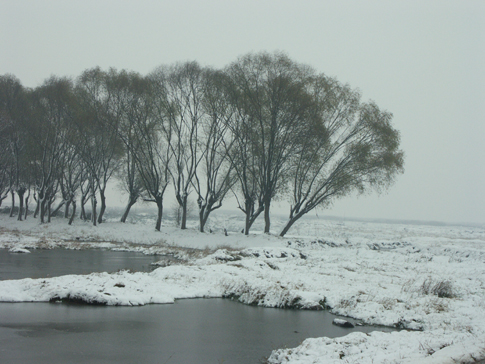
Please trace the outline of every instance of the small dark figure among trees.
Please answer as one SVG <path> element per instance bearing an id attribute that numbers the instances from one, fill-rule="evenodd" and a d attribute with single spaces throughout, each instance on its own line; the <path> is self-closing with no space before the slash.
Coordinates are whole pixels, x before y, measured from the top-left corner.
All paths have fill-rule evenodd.
<path id="1" fill-rule="evenodd" d="M 40 216 L 41 222 L 49 222 L 52 215 L 64 208 L 63 216 L 72 224 L 79 201 L 81 219 L 87 219 L 85 204 L 91 200 L 91 218 L 94 225 L 102 223 L 106 207 L 106 188 L 113 176 L 128 194 L 127 206 L 120 221 L 125 222 L 132 206 L 141 199 L 154 202 L 159 210 L 155 230 L 161 230 L 165 192 L 171 182 L 181 213 L 181 229 L 186 229 L 188 200 L 191 193 L 196 195 L 200 229 L 202 233 L 211 213 L 220 207 L 229 192 L 234 193 L 240 210 L 245 214 L 244 234 L 248 234 L 255 220 L 263 213 L 265 233 L 269 233 L 271 205 L 275 199 L 288 199 L 291 203 L 288 220 L 279 235 L 284 236 L 299 218 L 317 208 L 325 208 L 342 196 L 387 188 L 403 170 L 404 156 L 399 147 L 399 132 L 391 125 L 392 115 L 372 102 L 361 103 L 359 92 L 304 65 L 294 62 L 284 53 L 262 53 L 245 55 L 221 70 L 200 66 L 196 61 L 160 67 L 147 76 L 132 72 L 95 68 L 84 71 L 75 81 L 53 76 L 36 89 L 27 89 L 12 75 L 0 75 L 0 203 L 10 195 L 12 199 L 11 215 L 17 214 L 17 219 L 27 218 L 28 202 L 32 196 L 36 202 L 34 217 Z M 14 209 L 17 196 L 19 209 Z"/>

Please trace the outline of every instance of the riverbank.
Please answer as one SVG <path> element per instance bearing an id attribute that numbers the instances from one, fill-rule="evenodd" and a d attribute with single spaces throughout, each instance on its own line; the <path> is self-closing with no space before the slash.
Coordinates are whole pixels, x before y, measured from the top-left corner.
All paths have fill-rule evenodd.
<path id="1" fill-rule="evenodd" d="M 268 363 L 341 363 L 343 359 L 350 363 L 469 363 L 485 358 L 485 232 L 482 228 L 398 225 L 308 220 L 297 231 L 307 231 L 307 236 L 280 238 L 270 235 L 255 234 L 247 236 L 229 230 L 229 237 L 220 232 L 202 234 L 193 229 L 182 231 L 167 225 L 158 233 L 149 224 L 125 224 L 109 222 L 96 227 L 80 221 L 69 227 L 61 218 L 43 226 L 33 219 L 21 223 L 0 215 L 0 247 L 8 249 L 65 248 L 77 249 L 90 248 L 120 249 L 175 256 L 173 262 L 150 273 L 126 272 L 74 275 L 38 280 L 29 279 L 0 282 L 0 301 L 15 302 L 71 299 L 113 305 L 140 305 L 152 303 L 170 303 L 177 299 L 203 297 L 231 297 L 247 304 L 255 304 L 267 307 L 289 307 L 305 309 L 327 309 L 337 314 L 353 317 L 367 324 L 395 326 L 414 330 L 389 333 L 374 332 L 370 334 L 355 333 L 339 338 L 309 338 L 296 348 L 274 350 Z M 310 237 L 311 231 L 319 231 L 318 235 Z"/>

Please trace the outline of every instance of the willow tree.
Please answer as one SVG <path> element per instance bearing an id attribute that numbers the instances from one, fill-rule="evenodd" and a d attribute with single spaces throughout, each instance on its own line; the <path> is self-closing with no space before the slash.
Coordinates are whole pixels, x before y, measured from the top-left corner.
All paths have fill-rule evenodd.
<path id="1" fill-rule="evenodd" d="M 65 207 L 64 214 L 64 218 L 69 218 L 68 224 L 71 225 L 76 214 L 77 205 L 76 200 L 78 192 L 81 188 L 85 174 L 83 170 L 84 166 L 83 161 L 75 146 L 76 141 L 72 140 L 77 137 L 71 125 L 71 127 L 68 133 L 69 143 L 66 147 L 64 160 L 62 166 L 61 175 L 59 181 L 62 199 Z"/>
<path id="2" fill-rule="evenodd" d="M 193 186 L 198 196 L 197 200 L 199 211 L 199 229 L 202 233 L 211 213 L 221 207 L 224 199 L 235 183 L 236 179 L 233 170 L 233 165 L 228 157 L 234 143 L 234 138 L 231 134 L 227 121 L 233 114 L 226 101 L 223 85 L 225 77 L 221 71 L 207 70 L 204 73 L 202 107 L 204 111 L 204 116 L 201 120 L 199 143 L 198 149 L 202 159 L 194 176 Z"/>
<path id="3" fill-rule="evenodd" d="M 148 78 L 133 73 L 127 75 L 126 94 L 121 137 L 132 158 L 145 193 L 144 200 L 156 203 L 158 211 L 155 229 L 160 231 L 163 214 L 164 195 L 169 183 L 169 165 L 171 154 L 171 149 L 164 135 L 163 131 L 168 121 L 164 113 L 158 115 L 156 106 L 161 102 L 160 97 L 164 98 L 164 93 L 157 92 L 157 83 Z"/>
<path id="4" fill-rule="evenodd" d="M 144 97 L 139 91 L 136 85 L 140 84 L 141 76 L 133 72 L 128 72 L 124 70 L 118 71 L 114 69 L 110 69 L 106 74 L 106 82 L 107 86 L 110 91 L 110 97 L 108 105 L 111 114 L 115 116 L 112 126 L 122 141 L 123 149 L 120 160 L 119 168 L 115 173 L 119 181 L 119 185 L 128 195 L 128 201 L 125 209 L 120 221 L 124 223 L 133 205 L 141 198 L 143 189 L 142 182 L 136 167 L 136 159 L 133 154 L 135 149 L 133 147 L 135 142 L 133 122 L 130 118 L 133 114 L 133 104 L 134 100 Z M 149 92 L 149 85 L 147 85 L 145 92 Z"/>
<path id="5" fill-rule="evenodd" d="M 84 71 L 78 78 L 76 84 L 76 89 L 79 105 L 84 115 L 78 124 L 80 140 L 79 148 L 83 161 L 89 172 L 90 186 L 90 192 L 92 200 L 93 224 L 102 223 L 104 213 L 106 209 L 106 198 L 105 193 L 108 183 L 115 171 L 119 168 L 120 158 L 123 152 L 122 145 L 119 138 L 118 127 L 120 116 L 120 109 L 114 105 L 117 101 L 114 95 L 115 89 L 110 80 L 110 74 L 116 71 L 103 72 L 99 67 Z M 97 201 L 95 192 L 99 192 L 101 203 L 99 214 L 95 219 Z"/>
<path id="6" fill-rule="evenodd" d="M 244 234 L 248 235 L 251 227 L 260 214 L 264 211 L 263 196 L 260 186 L 259 175 L 259 167 L 260 163 L 257 143 L 253 143 L 258 137 L 256 132 L 257 128 L 254 125 L 255 121 L 246 114 L 239 112 L 238 104 L 240 100 L 238 96 L 233 94 L 234 88 L 230 87 L 229 94 L 232 99 L 228 103 L 233 110 L 230 114 L 227 124 L 232 135 L 233 140 L 228 146 L 226 143 L 227 157 L 231 164 L 234 174 L 237 179 L 237 185 L 233 188 L 239 209 L 244 213 L 245 217 Z"/>
<path id="7" fill-rule="evenodd" d="M 75 97 L 71 80 L 64 78 L 51 77 L 40 86 L 34 90 L 32 119 L 29 125 L 28 135 L 29 139 L 28 143 L 31 147 L 35 159 L 32 164 L 32 174 L 36 176 L 37 203 L 40 214 L 41 222 L 45 222 L 45 216 L 50 222 L 51 214 L 51 207 L 58 191 L 64 163 L 66 159 L 69 141 L 66 124 L 72 119 Z"/>
<path id="8" fill-rule="evenodd" d="M 155 85 L 156 99 L 157 99 L 156 110 L 160 120 L 159 124 L 170 149 L 171 168 L 170 172 L 177 202 L 182 210 L 181 229 L 186 229 L 188 197 L 192 190 L 194 181 L 198 166 L 201 161 L 202 155 L 199 150 L 199 136 L 201 121 L 205 113 L 202 106 L 203 90 L 203 69 L 195 62 L 187 62 L 167 67 L 161 67 L 151 74 L 150 78 Z"/>
<path id="9" fill-rule="evenodd" d="M 314 105 L 312 123 L 308 123 L 308 129 L 305 137 L 301 139 L 289 166 L 289 181 L 292 193 L 289 219 L 279 235 L 284 236 L 295 222 L 305 214 L 316 208 L 324 208 L 339 198 L 355 192 L 361 193 L 374 189 L 379 191 L 392 183 L 396 175 L 403 172 L 403 152 L 399 149 L 400 133 L 391 124 L 392 114 L 379 109 L 375 102 L 361 103 L 359 93 L 331 78 L 316 74 L 308 84 L 307 91 L 312 97 Z"/>
<path id="10" fill-rule="evenodd" d="M 11 157 L 9 152 L 8 143 L 7 132 L 8 128 L 7 121 L 6 117 L 2 116 L 2 114 L 0 111 L 0 207 L 2 204 L 3 200 L 7 198 L 10 190 L 10 173 Z"/>
<path id="11" fill-rule="evenodd" d="M 27 189 L 25 181 L 25 175 L 26 155 L 25 151 L 26 147 L 25 133 L 28 128 L 27 123 L 27 115 L 28 109 L 27 96 L 27 92 L 15 76 L 7 74 L 0 76 L 0 174 L 0 206 L 2 200 L 7 197 L 8 192 L 11 192 L 12 202 L 10 216 L 12 217 L 14 213 L 15 201 L 15 192 L 18 196 L 20 205 L 19 208 L 18 219 L 22 220 L 22 210 L 24 194 Z"/>
<path id="12" fill-rule="evenodd" d="M 312 100 L 306 91 L 308 81 L 311 71 L 308 67 L 297 63 L 284 54 L 276 53 L 250 54 L 240 58 L 225 69 L 229 80 L 228 91 L 231 95 L 232 106 L 236 109 L 235 117 L 230 124 L 235 133 L 239 133 L 239 121 L 244 120 L 244 127 L 249 136 L 238 137 L 240 143 L 251 143 L 247 151 L 251 153 L 250 157 L 256 164 L 251 171 L 251 179 L 256 183 L 259 190 L 257 194 L 262 199 L 260 209 L 264 210 L 265 225 L 264 232 L 269 234 L 270 228 L 270 208 L 272 200 L 280 195 L 286 184 L 286 168 L 307 128 L 308 119 L 312 117 Z M 252 201 L 247 201 L 250 196 L 245 196 L 245 203 L 251 205 Z M 248 206 L 244 209 L 251 212 L 254 207 Z M 239 144 L 239 149 L 244 150 L 245 146 Z"/>

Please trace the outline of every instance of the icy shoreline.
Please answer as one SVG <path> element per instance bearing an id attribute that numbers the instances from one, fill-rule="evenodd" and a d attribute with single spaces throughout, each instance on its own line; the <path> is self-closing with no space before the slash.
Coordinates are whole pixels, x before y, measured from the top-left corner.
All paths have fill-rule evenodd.
<path id="1" fill-rule="evenodd" d="M 391 333 L 374 332 L 370 334 L 353 333 L 341 338 L 309 338 L 296 348 L 274 350 L 268 363 L 407 363 L 469 363 L 485 358 L 485 234 L 484 229 L 353 223 L 347 223 L 345 227 L 331 222 L 325 222 L 325 236 L 283 239 L 266 235 L 254 235 L 246 237 L 241 234 L 201 234 L 193 230 L 181 231 L 172 227 L 164 227 L 159 234 L 146 225 L 109 223 L 95 227 L 79 222 L 70 228 L 63 220 L 40 226 L 36 221 L 17 222 L 1 215 L 0 249 L 26 249 L 63 247 L 72 249 L 95 248 L 141 251 L 147 254 L 172 254 L 183 261 L 148 273 L 95 273 L 88 275 L 71 275 L 46 279 L 0 281 L 0 302 L 43 301 L 69 299 L 113 305 L 141 305 L 151 303 L 170 303 L 177 299 L 204 297 L 231 297 L 244 303 L 272 307 L 291 307 L 307 309 L 327 308 L 336 314 L 352 317 L 368 324 L 402 327 L 422 331 L 403 331 Z"/>

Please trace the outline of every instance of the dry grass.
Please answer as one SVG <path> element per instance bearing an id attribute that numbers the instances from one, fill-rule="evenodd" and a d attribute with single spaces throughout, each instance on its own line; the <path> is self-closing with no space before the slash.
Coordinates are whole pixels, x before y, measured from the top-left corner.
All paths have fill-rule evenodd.
<path id="1" fill-rule="evenodd" d="M 440 298 L 454 298 L 457 296 L 452 283 L 450 280 L 443 280 L 435 279 L 431 277 L 427 277 L 423 282 L 416 287 L 416 283 L 417 279 L 412 279 L 405 282 L 402 287 L 401 292 L 416 292 L 423 295 L 432 295 L 436 296 Z"/>
<path id="2" fill-rule="evenodd" d="M 433 295 L 437 296 L 441 298 L 453 298 L 457 295 L 454 292 L 452 283 L 448 280 L 444 280 L 440 281 L 435 280 L 429 277 L 424 280 L 420 288 L 421 293 L 427 295 Z"/>

